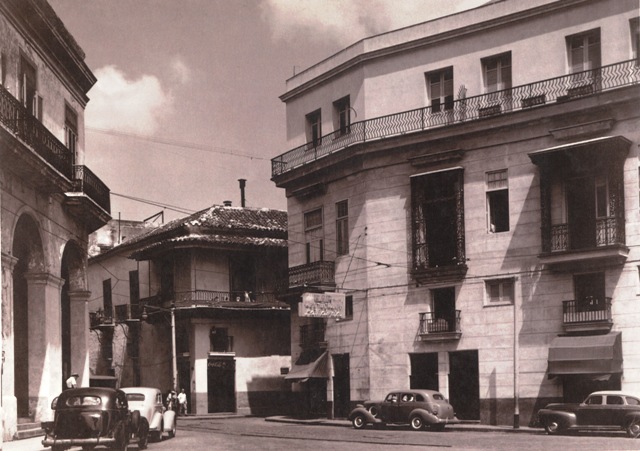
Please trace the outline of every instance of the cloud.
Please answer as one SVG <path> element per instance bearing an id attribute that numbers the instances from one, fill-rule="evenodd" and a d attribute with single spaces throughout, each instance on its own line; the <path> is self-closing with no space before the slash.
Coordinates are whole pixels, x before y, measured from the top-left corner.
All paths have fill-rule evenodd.
<path id="1" fill-rule="evenodd" d="M 484 4 L 487 0 L 341 0 L 263 0 L 262 6 L 263 16 L 270 26 L 274 39 L 294 42 L 302 38 L 314 40 L 331 40 L 342 46 L 348 46 L 366 37 L 430 20 Z"/>
<path id="2" fill-rule="evenodd" d="M 185 64 L 179 56 L 177 56 L 172 59 L 171 64 L 171 68 L 174 76 L 180 84 L 186 84 L 191 78 L 191 71 L 189 67 Z"/>
<path id="3" fill-rule="evenodd" d="M 87 127 L 147 134 L 153 133 L 158 129 L 162 119 L 172 108 L 173 100 L 171 94 L 164 91 L 157 77 L 150 75 L 143 75 L 135 80 L 128 79 L 125 74 L 114 66 L 106 66 L 94 72 L 98 81 L 89 93 L 90 101 L 86 109 L 85 118 Z"/>

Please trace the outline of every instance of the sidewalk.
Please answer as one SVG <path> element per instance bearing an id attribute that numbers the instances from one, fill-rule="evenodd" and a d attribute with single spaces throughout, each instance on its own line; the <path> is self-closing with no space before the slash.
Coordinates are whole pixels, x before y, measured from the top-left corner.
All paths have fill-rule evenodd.
<path id="1" fill-rule="evenodd" d="M 543 428 L 520 427 L 516 429 L 511 426 L 495 425 L 497 426 L 481 424 L 477 422 L 464 422 L 445 426 L 447 430 L 458 431 L 493 432 L 515 433 L 546 434 Z M 351 427 L 351 422 L 345 419 L 326 419 L 322 418 L 306 419 L 299 419 L 283 416 L 274 416 L 265 418 L 265 421 L 299 424 L 332 426 Z"/>

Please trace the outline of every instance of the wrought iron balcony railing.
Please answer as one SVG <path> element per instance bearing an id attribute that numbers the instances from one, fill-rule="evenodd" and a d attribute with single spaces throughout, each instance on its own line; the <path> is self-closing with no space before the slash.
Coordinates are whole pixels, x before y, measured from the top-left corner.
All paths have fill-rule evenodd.
<path id="1" fill-rule="evenodd" d="M 596 247 L 601 247 L 615 245 L 624 245 L 625 241 L 624 220 L 616 217 L 597 218 L 593 232 L 595 239 L 594 243 Z M 571 232 L 568 224 L 557 224 L 551 226 L 550 231 L 543 231 L 543 242 L 542 244 L 543 252 L 557 252 L 582 249 L 581 247 L 573 244 L 571 238 Z"/>
<path id="2" fill-rule="evenodd" d="M 590 297 L 583 302 L 578 302 L 574 300 L 569 300 L 563 301 L 563 323 L 566 325 L 576 323 L 599 322 L 609 323 L 612 321 L 611 302 L 611 298 L 607 297 L 603 298 Z"/>
<path id="3" fill-rule="evenodd" d="M 72 180 L 72 152 L 56 138 L 41 122 L 28 112 L 26 108 L 8 91 L 0 85 L 0 122 L 31 148 L 44 160 L 68 179 Z"/>
<path id="4" fill-rule="evenodd" d="M 436 317 L 433 312 L 426 312 L 420 313 L 420 326 L 419 335 L 450 333 L 461 333 L 461 327 L 460 323 L 461 317 L 461 310 L 455 310 L 455 316 L 450 318 Z"/>
<path id="5" fill-rule="evenodd" d="M 300 347 L 305 348 L 319 347 L 321 343 L 325 343 L 325 338 L 326 324 L 323 322 L 316 322 L 300 326 Z"/>
<path id="6" fill-rule="evenodd" d="M 289 288 L 292 288 L 308 286 L 335 286 L 335 263 L 332 261 L 318 261 L 289 268 Z"/>
<path id="7" fill-rule="evenodd" d="M 640 67 L 638 60 L 634 59 L 595 69 L 540 81 L 492 93 L 457 99 L 449 109 L 440 105 L 436 109 L 430 106 L 366 120 L 350 124 L 347 133 L 332 132 L 313 142 L 306 143 L 272 159 L 272 176 L 276 177 L 299 166 L 306 164 L 355 144 L 389 137 L 483 118 L 552 103 L 562 102 L 629 85 L 640 83 Z"/>
<path id="8" fill-rule="evenodd" d="M 83 165 L 74 165 L 74 190 L 85 194 L 106 212 L 110 212 L 110 190 L 89 168 Z"/>
<path id="9" fill-rule="evenodd" d="M 220 307 L 224 304 L 229 303 L 253 304 L 256 308 L 264 306 L 265 304 L 277 308 L 286 307 L 286 305 L 276 299 L 275 293 L 266 292 L 240 291 L 189 290 L 191 291 L 176 291 L 163 296 L 157 295 L 142 299 L 140 304 L 148 305 L 160 306 L 169 302 L 173 303 L 177 308 L 187 308 L 195 306 L 200 307 Z"/>

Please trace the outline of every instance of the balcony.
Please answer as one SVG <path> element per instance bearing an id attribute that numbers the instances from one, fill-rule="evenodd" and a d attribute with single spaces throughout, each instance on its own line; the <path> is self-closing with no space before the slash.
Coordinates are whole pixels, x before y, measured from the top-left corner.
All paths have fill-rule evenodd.
<path id="1" fill-rule="evenodd" d="M 96 330 L 113 329 L 115 326 L 114 316 L 113 313 L 113 309 L 100 309 L 95 312 L 90 312 L 89 316 L 90 322 L 90 330 Z"/>
<path id="2" fill-rule="evenodd" d="M 585 300 L 585 302 L 579 303 L 574 300 L 569 300 L 563 301 L 563 328 L 566 333 L 605 332 L 609 332 L 613 325 L 611 306 L 611 298 L 606 297 L 601 299 L 591 297 Z"/>
<path id="3" fill-rule="evenodd" d="M 315 291 L 334 291 L 336 286 L 335 281 L 335 264 L 331 261 L 318 261 L 289 268 L 289 289 L 297 291 L 309 288 Z"/>
<path id="4" fill-rule="evenodd" d="M 420 313 L 419 337 L 421 341 L 439 342 L 443 341 L 458 340 L 461 338 L 462 333 L 460 324 L 461 324 L 461 310 L 455 310 L 455 316 L 449 319 L 441 318 L 436 318 L 432 312 L 426 312 Z"/>
<path id="5" fill-rule="evenodd" d="M 640 83 L 640 66 L 635 59 L 602 67 L 598 69 L 558 77 L 518 86 L 505 90 L 456 100 L 452 108 L 446 110 L 446 114 L 433 110 L 431 106 L 352 123 L 347 134 L 329 133 L 313 143 L 306 143 L 272 159 L 272 178 L 277 177 L 287 172 L 354 145 L 404 134 L 417 132 L 463 122 L 475 121 L 550 104 L 569 101 L 593 95 L 601 92 Z M 592 80 L 587 85 L 583 80 Z"/>
<path id="6" fill-rule="evenodd" d="M 192 308 L 205 308 L 238 309 L 256 310 L 289 309 L 288 305 L 277 300 L 275 293 L 267 292 L 237 291 L 190 290 L 185 291 L 176 291 L 163 296 L 157 295 L 141 299 L 141 305 L 148 304 L 159 307 L 168 307 L 172 304 L 177 308 L 183 309 Z"/>
<path id="7" fill-rule="evenodd" d="M 326 323 L 318 321 L 313 323 L 300 326 L 300 347 L 304 349 L 317 348 L 326 348 L 327 346 L 325 339 Z"/>
<path id="8" fill-rule="evenodd" d="M 0 123 L 4 126 L 1 131 L 16 139 L 12 144 L 0 146 L 2 159 L 11 165 L 12 169 L 18 172 L 19 176 L 31 181 L 38 188 L 50 192 L 64 192 L 66 196 L 66 204 L 73 215 L 87 222 L 92 231 L 105 224 L 110 218 L 110 192 L 106 185 L 86 166 L 73 165 L 73 153 L 62 143 L 37 119 L 26 110 L 4 87 L 0 86 Z"/>
<path id="9" fill-rule="evenodd" d="M 139 322 L 140 318 L 141 310 L 140 305 L 136 304 L 122 304 L 115 306 L 115 321 L 118 323 L 132 323 Z"/>

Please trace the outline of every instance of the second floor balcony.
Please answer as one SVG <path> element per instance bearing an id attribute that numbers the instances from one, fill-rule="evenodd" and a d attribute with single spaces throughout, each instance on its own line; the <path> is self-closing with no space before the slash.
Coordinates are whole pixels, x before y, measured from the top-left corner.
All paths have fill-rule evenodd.
<path id="1" fill-rule="evenodd" d="M 290 150 L 272 159 L 272 177 L 277 177 L 298 167 L 303 166 L 353 145 L 460 123 L 473 121 L 557 103 L 561 103 L 594 95 L 601 92 L 640 83 L 640 64 L 634 59 L 582 72 L 575 73 L 517 86 L 504 90 L 470 97 L 462 96 L 443 109 L 441 105 L 425 107 L 351 123 L 346 132 L 338 130 Z"/>
<path id="2" fill-rule="evenodd" d="M 581 301 L 571 300 L 563 301 L 563 328 L 566 333 L 579 332 L 606 332 L 610 331 L 613 325 L 611 306 L 611 298 L 608 297 L 600 298 L 589 296 Z"/>
<path id="3" fill-rule="evenodd" d="M 318 261 L 289 268 L 289 290 L 302 290 L 309 288 L 318 291 L 331 291 L 335 290 L 335 263 L 331 261 Z"/>
<path id="4" fill-rule="evenodd" d="M 426 312 L 420 313 L 419 336 L 422 341 L 438 341 L 459 340 L 462 334 L 461 325 L 461 310 L 455 310 L 455 314 L 449 317 L 438 317 L 432 312 Z"/>
<path id="5" fill-rule="evenodd" d="M 167 308 L 172 305 L 179 309 L 194 308 L 226 308 L 254 310 L 273 309 L 289 309 L 288 305 L 276 299 L 276 294 L 271 292 L 255 292 L 247 290 L 226 291 L 204 290 L 183 290 L 155 295 L 140 300 L 142 305 L 149 304 L 153 306 Z"/>

